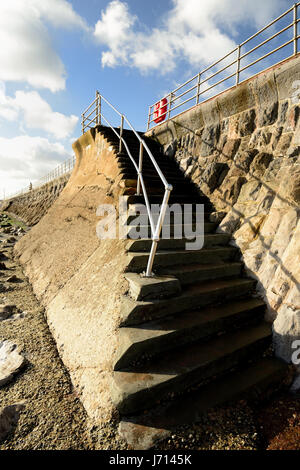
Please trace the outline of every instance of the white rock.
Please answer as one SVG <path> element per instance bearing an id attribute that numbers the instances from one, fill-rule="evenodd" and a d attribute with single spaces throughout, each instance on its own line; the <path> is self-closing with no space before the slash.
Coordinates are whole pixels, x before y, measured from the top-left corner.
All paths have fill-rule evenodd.
<path id="1" fill-rule="evenodd" d="M 25 360 L 23 356 L 18 353 L 17 349 L 17 345 L 12 343 L 8 341 L 0 342 L 0 387 L 11 381 L 14 375 L 19 372 L 24 364 Z"/>
<path id="2" fill-rule="evenodd" d="M 284 360 L 289 363 L 293 362 L 292 361 L 292 357 L 295 352 L 295 343 L 300 341 L 300 310 L 296 310 L 288 305 L 284 304 L 279 308 L 279 312 L 276 319 L 273 324 L 274 340 L 275 351 L 276 355 Z"/>

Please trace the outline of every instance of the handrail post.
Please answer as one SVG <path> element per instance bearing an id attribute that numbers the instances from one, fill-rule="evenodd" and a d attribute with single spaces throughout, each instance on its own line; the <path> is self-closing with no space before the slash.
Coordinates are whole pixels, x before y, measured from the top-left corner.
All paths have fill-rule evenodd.
<path id="1" fill-rule="evenodd" d="M 172 102 L 173 94 L 172 91 L 169 95 L 169 100 L 168 115 L 168 119 L 167 117 L 168 121 L 170 118 L 171 110 Z"/>
<path id="2" fill-rule="evenodd" d="M 240 84 L 239 83 L 240 69 L 240 63 L 241 49 L 241 45 L 238 45 L 237 50 L 237 63 L 236 80 L 236 85 Z"/>
<path id="3" fill-rule="evenodd" d="M 100 93 L 98 91 L 98 124 L 101 125 L 101 111 L 102 113 L 101 106 L 102 106 L 101 97 Z"/>
<path id="4" fill-rule="evenodd" d="M 162 205 L 157 224 L 155 231 L 152 238 L 152 244 L 150 253 L 146 270 L 145 277 L 152 277 L 153 275 L 152 270 L 155 256 L 157 249 L 158 244 L 166 212 L 171 191 L 172 191 L 172 186 L 167 186 L 169 187 L 166 187 Z"/>
<path id="5" fill-rule="evenodd" d="M 141 191 L 141 189 L 140 176 L 142 172 L 143 158 L 143 151 L 144 147 L 143 146 L 143 142 L 140 142 L 139 160 L 139 169 L 137 185 L 137 195 L 140 195 Z"/>
<path id="6" fill-rule="evenodd" d="M 148 131 L 150 127 L 151 115 L 151 106 L 149 106 L 148 118 L 147 127 L 147 131 Z"/>
<path id="7" fill-rule="evenodd" d="M 199 104 L 199 95 L 200 91 L 201 77 L 201 73 L 198 74 L 197 88 L 196 103 L 197 104 Z"/>
<path id="8" fill-rule="evenodd" d="M 122 113 L 121 118 L 120 134 L 119 149 L 119 153 L 123 152 L 122 151 L 122 137 L 123 133 L 124 121 L 124 116 Z"/>
<path id="9" fill-rule="evenodd" d="M 80 116 L 82 116 L 82 134 L 84 134 L 84 113 Z"/>
<path id="10" fill-rule="evenodd" d="M 298 38 L 297 40 L 298 34 L 298 23 L 297 12 L 297 8 L 298 6 L 296 2 L 294 5 L 294 41 L 294 54 L 295 56 L 298 52 Z"/>
<path id="11" fill-rule="evenodd" d="M 96 91 L 96 103 L 95 110 L 96 110 L 95 112 L 96 116 L 95 115 L 96 121 L 96 125 L 98 125 L 99 121 L 99 98 L 98 94 L 99 95 L 98 91 Z"/>

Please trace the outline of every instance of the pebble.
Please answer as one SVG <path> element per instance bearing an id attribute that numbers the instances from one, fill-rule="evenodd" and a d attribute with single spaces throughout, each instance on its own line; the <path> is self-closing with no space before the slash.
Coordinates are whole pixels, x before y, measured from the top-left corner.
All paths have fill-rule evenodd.
<path id="1" fill-rule="evenodd" d="M 0 441 L 3 441 L 16 426 L 19 420 L 20 413 L 25 407 L 25 403 L 19 403 L 10 405 L 0 409 Z"/>
<path id="2" fill-rule="evenodd" d="M 18 373 L 25 364 L 25 358 L 18 352 L 17 345 L 11 342 L 6 340 L 0 342 L 0 387 L 4 386 L 13 379 L 14 375 Z"/>
<path id="3" fill-rule="evenodd" d="M 16 310 L 16 306 L 12 304 L 3 304 L 5 305 L 0 305 L 0 321 L 3 320 L 5 320 L 11 316 L 14 312 Z"/>

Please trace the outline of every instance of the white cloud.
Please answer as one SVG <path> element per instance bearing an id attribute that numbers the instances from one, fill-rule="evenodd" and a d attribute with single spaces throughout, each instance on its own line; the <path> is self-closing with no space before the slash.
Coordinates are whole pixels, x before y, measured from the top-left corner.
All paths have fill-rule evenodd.
<path id="1" fill-rule="evenodd" d="M 107 46 L 107 50 L 102 53 L 102 65 L 113 67 L 120 65 L 126 65 L 137 68 L 141 71 L 158 70 L 162 73 L 173 71 L 179 60 L 183 59 L 191 65 L 209 64 L 226 54 L 235 47 L 236 26 L 243 22 L 259 27 L 273 17 L 278 8 L 282 5 L 281 0 L 254 0 L 250 2 L 246 0 L 197 0 L 173 0 L 173 8 L 165 15 L 160 28 L 156 27 L 149 31 L 139 31 L 136 26 L 138 22 L 136 17 L 130 13 L 128 5 L 120 0 L 113 0 L 101 14 L 101 18 L 95 26 L 94 35 L 101 44 Z"/>
<path id="2" fill-rule="evenodd" d="M 53 48 L 44 22 L 49 21 L 55 26 L 66 28 L 75 27 L 86 28 L 85 22 L 74 11 L 69 2 L 62 0 L 21 0 L 0 1 L 0 75 L 0 80 L 26 82 L 35 87 L 42 88 L 47 88 L 54 92 L 65 88 L 65 67 Z"/>
<path id="3" fill-rule="evenodd" d="M 6 95 L 6 90 L 4 82 L 0 82 L 0 117 L 4 118 L 6 120 L 10 121 L 14 121 L 17 119 L 18 115 L 18 108 L 16 105 L 14 98 L 8 97 Z"/>
<path id="4" fill-rule="evenodd" d="M 45 175 L 63 161 L 72 156 L 67 152 L 62 144 L 55 142 L 51 142 L 47 139 L 39 137 L 19 136 L 10 139 L 0 137 L 0 160 L 1 164 L 0 177 L 0 200 L 4 192 L 13 191 L 23 187 Z"/>
<path id="5" fill-rule="evenodd" d="M 35 9 L 38 15 L 45 18 L 55 26 L 64 28 L 71 28 L 78 27 L 82 29 L 88 30 L 88 26 L 83 18 L 75 12 L 72 6 L 68 1 L 64 0 L 26 0 L 26 3 L 32 5 Z"/>
<path id="6" fill-rule="evenodd" d="M 34 91 L 29 92 L 21 91 L 16 91 L 14 99 L 5 95 L 5 88 L 4 84 L 0 82 L 0 117 L 10 121 L 15 121 L 23 114 L 24 123 L 28 129 L 38 129 L 43 130 L 58 139 L 65 139 L 71 135 L 78 121 L 78 117 L 74 115 L 68 116 L 61 113 L 53 111 L 48 103 L 42 98 L 38 92 Z"/>
<path id="7" fill-rule="evenodd" d="M 78 121 L 78 117 L 74 115 L 69 116 L 53 111 L 48 103 L 42 99 L 38 92 L 34 91 L 31 92 L 17 91 L 15 101 L 16 105 L 24 112 L 24 120 L 27 127 L 33 129 L 41 129 L 51 134 L 58 139 L 63 139 L 71 135 Z"/>

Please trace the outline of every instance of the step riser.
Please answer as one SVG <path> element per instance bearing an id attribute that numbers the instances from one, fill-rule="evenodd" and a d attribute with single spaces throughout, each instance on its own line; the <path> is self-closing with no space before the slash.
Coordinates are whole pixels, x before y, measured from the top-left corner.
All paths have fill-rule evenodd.
<path id="1" fill-rule="evenodd" d="M 176 252 L 163 253 L 157 252 L 154 261 L 154 269 L 156 268 L 170 266 L 192 264 L 210 264 L 208 263 L 216 264 L 221 261 L 228 261 L 233 260 L 236 254 L 236 249 L 228 249 L 224 248 L 224 250 L 220 249 L 216 250 L 209 250 L 208 252 L 205 250 L 196 251 Z M 149 256 L 146 253 L 145 255 L 137 256 L 132 255 L 132 257 L 128 264 L 126 271 L 131 272 L 143 272 L 147 266 Z"/>
<path id="2" fill-rule="evenodd" d="M 271 336 L 258 340 L 243 348 L 216 361 L 205 366 L 202 366 L 186 373 L 175 376 L 167 381 L 160 384 L 152 388 L 145 389 L 128 396 L 122 401 L 116 404 L 121 414 L 126 414 L 130 415 L 153 406 L 158 400 L 167 399 L 169 394 L 177 394 L 186 391 L 200 383 L 225 372 L 237 367 L 240 362 L 259 357 L 271 344 Z"/>
<path id="3" fill-rule="evenodd" d="M 215 246 L 227 246 L 231 236 L 224 234 L 216 234 L 212 235 L 207 233 L 204 239 L 204 248 Z M 184 239 L 179 240 L 174 238 L 172 239 L 164 239 L 160 240 L 158 246 L 158 250 L 184 250 L 187 242 L 190 240 Z M 127 250 L 129 252 L 150 252 L 152 244 L 152 240 L 151 239 L 147 240 L 138 240 L 131 242 Z"/>
<path id="4" fill-rule="evenodd" d="M 116 362 L 114 370 L 126 369 L 134 362 L 138 361 L 141 357 L 145 356 L 149 359 L 171 350 L 180 346 L 208 338 L 221 332 L 232 331 L 232 328 L 242 327 L 246 325 L 255 325 L 264 319 L 264 309 L 262 306 L 236 313 L 230 316 L 226 316 L 217 320 L 189 328 L 185 328 L 175 331 L 168 331 L 164 334 L 141 342 L 132 344 L 127 350 L 120 352 L 120 357 Z M 128 344 L 126 328 L 120 328 L 120 344 Z"/>
<path id="5" fill-rule="evenodd" d="M 171 212 L 169 217 L 165 219 L 165 226 L 167 222 L 174 225 L 174 221 L 177 223 L 181 223 L 184 219 L 184 215 L 187 217 L 189 221 L 193 221 L 191 222 L 196 224 L 197 220 L 195 212 L 189 212 L 187 211 L 186 213 L 182 212 L 183 213 L 175 213 Z M 138 218 L 143 217 L 144 220 L 145 218 L 145 225 L 149 223 L 149 219 L 146 212 L 141 214 L 137 213 L 132 215 L 129 215 L 126 221 L 128 225 L 132 223 Z M 160 214 L 156 212 L 151 214 L 155 224 L 158 222 L 159 215 Z M 206 212 L 204 214 L 204 219 L 205 221 L 209 221 L 209 219 L 210 213 Z"/>
<path id="6" fill-rule="evenodd" d="M 256 282 L 254 281 L 248 281 L 238 286 L 238 288 L 230 286 L 220 288 L 207 292 L 194 292 L 190 295 L 184 295 L 159 302 L 135 304 L 129 314 L 127 314 L 120 326 L 127 326 L 136 325 L 159 318 L 167 317 L 173 314 L 206 306 L 210 304 L 222 302 L 228 300 L 241 298 L 251 293 L 255 286 Z"/>
<path id="7" fill-rule="evenodd" d="M 124 233 L 127 233 L 127 238 L 131 239 L 136 240 L 137 238 L 137 234 L 141 233 L 141 236 L 138 237 L 140 239 L 151 238 L 151 229 L 149 225 L 147 228 L 144 226 L 132 225 L 131 227 L 129 224 L 127 231 Z M 172 240 L 173 237 L 176 236 L 177 240 L 182 240 L 184 237 L 184 227 L 171 225 L 172 226 L 164 225 L 163 226 L 162 236 L 165 241 Z M 216 224 L 212 223 L 204 223 L 204 233 L 211 233 L 215 230 Z M 193 225 L 191 230 L 195 231 L 197 227 Z M 170 237 L 166 238 L 168 234 Z"/>
<path id="8" fill-rule="evenodd" d="M 210 201 L 205 197 L 199 195 L 197 199 L 194 195 L 183 195 L 179 193 L 175 195 L 173 190 L 170 196 L 169 203 L 190 204 L 206 204 Z M 127 204 L 144 204 L 145 200 L 143 195 L 137 196 L 139 195 L 131 195 L 127 197 Z M 162 204 L 163 198 L 163 192 L 158 195 L 152 195 L 149 199 L 149 204 Z"/>
<path id="9" fill-rule="evenodd" d="M 239 277 L 241 274 L 241 266 L 232 266 L 227 266 L 214 269 L 201 270 L 189 272 L 181 273 L 178 272 L 175 276 L 180 282 L 182 286 L 189 285 L 193 283 L 201 281 L 205 281 L 219 279 L 225 279 Z M 167 274 L 167 269 L 162 271 L 162 274 Z"/>

